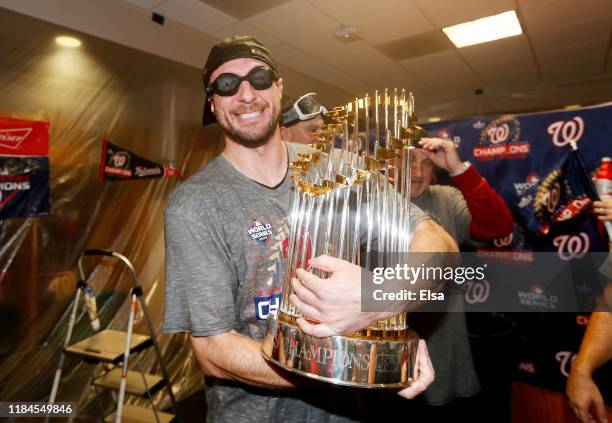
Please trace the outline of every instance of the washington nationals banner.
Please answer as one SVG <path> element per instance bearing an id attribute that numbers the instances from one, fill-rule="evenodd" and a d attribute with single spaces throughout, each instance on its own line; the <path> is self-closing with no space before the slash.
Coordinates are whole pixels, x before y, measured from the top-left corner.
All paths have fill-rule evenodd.
<path id="1" fill-rule="evenodd" d="M 99 178 L 100 182 L 106 181 L 144 179 L 150 179 L 177 176 L 175 177 L 183 178 L 178 170 L 172 167 L 166 167 L 146 159 L 122 147 L 116 145 L 104 139 L 103 143 Z"/>
<path id="2" fill-rule="evenodd" d="M 518 225 L 511 239 L 501 240 L 494 246 L 523 251 L 555 251 L 566 255 L 579 254 L 588 251 L 607 251 L 607 240 L 598 232 L 597 221 L 590 211 L 590 206 L 579 200 L 591 201 L 589 188 L 581 178 L 581 165 L 587 174 L 594 172 L 603 158 L 612 154 L 612 102 L 602 105 L 567 111 L 497 116 L 483 116 L 422 125 L 434 136 L 453 140 L 457 145 L 462 158 L 471 161 L 494 189 L 503 197 L 511 210 Z M 572 155 L 572 143 L 578 146 L 580 157 Z"/>
<path id="3" fill-rule="evenodd" d="M 590 213 L 593 201 L 599 199 L 590 176 L 587 171 L 580 151 L 577 147 L 570 150 L 565 158 L 537 185 L 531 185 L 529 197 L 534 198 L 533 208 L 524 207 L 519 210 L 524 220 L 525 225 L 529 230 L 547 234 L 551 231 L 558 233 L 566 232 L 570 226 L 577 224 L 577 217 L 582 213 Z"/>
<path id="4" fill-rule="evenodd" d="M 589 315 L 572 313 L 541 313 L 545 309 L 558 307 L 559 297 L 555 290 L 555 272 L 532 272 L 538 269 L 546 269 L 547 265 L 537 262 L 544 251 L 556 255 L 560 263 L 565 262 L 577 282 L 574 286 L 577 298 L 591 289 L 594 275 L 576 264 L 590 257 L 589 252 L 607 251 L 608 245 L 591 210 L 591 203 L 595 197 L 590 179 L 603 157 L 612 156 L 612 102 L 595 106 L 578 109 L 514 115 L 482 116 L 423 125 L 431 135 L 452 140 L 457 144 L 462 159 L 471 161 L 494 189 L 503 197 L 512 212 L 516 223 L 513 233 L 505 238 L 495 240 L 489 248 L 480 248 L 477 254 L 490 260 L 506 262 L 510 267 L 504 271 L 514 273 L 516 283 L 500 286 L 486 279 L 466 287 L 465 301 L 468 306 L 479 305 L 494 307 L 490 303 L 497 289 L 506 289 L 505 298 L 514 298 L 528 312 L 513 314 L 526 344 L 517 370 L 519 379 L 544 387 L 564 391 L 571 362 L 578 350 Z M 612 364 L 600 369 L 595 375 L 606 401 L 612 402 Z M 597 270 L 599 263 L 594 263 L 591 268 Z M 576 144 L 578 151 L 571 149 Z"/>
<path id="5" fill-rule="evenodd" d="M 0 220 L 14 218 L 45 215 L 49 213 L 49 200 L 50 196 L 49 177 L 49 161 L 47 157 L 16 157 L 0 156 Z"/>
<path id="6" fill-rule="evenodd" d="M 46 215 L 49 211 L 50 186 L 49 181 L 49 161 L 47 157 L 49 149 L 49 122 L 0 117 L 0 220 L 11 218 Z"/>
<path id="7" fill-rule="evenodd" d="M 23 156 L 47 156 L 49 147 L 49 123 L 47 122 L 0 117 L 0 155 Z"/>

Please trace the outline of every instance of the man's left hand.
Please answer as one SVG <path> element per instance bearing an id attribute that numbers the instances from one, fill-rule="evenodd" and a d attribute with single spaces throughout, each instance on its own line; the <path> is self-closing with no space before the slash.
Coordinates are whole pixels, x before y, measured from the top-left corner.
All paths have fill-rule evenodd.
<path id="1" fill-rule="evenodd" d="M 597 215 L 598 219 L 605 221 L 612 221 L 612 199 L 605 199 L 607 200 L 597 201 L 593 202 L 593 206 L 594 210 Z"/>
<path id="2" fill-rule="evenodd" d="M 416 374 L 413 383 L 408 387 L 398 392 L 399 395 L 407 399 L 413 399 L 426 390 L 429 385 L 435 380 L 435 372 L 430 358 L 428 352 L 425 340 L 421 339 L 419 341 L 416 358 Z"/>

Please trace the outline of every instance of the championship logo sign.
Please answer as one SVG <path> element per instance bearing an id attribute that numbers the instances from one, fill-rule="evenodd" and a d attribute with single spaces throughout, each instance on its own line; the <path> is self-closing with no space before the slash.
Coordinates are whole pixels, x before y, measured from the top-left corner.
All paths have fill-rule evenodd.
<path id="1" fill-rule="evenodd" d="M 0 219 L 16 218 L 45 215 L 49 213 L 49 200 L 50 196 L 49 179 L 49 162 L 47 157 L 0 157 Z"/>
<path id="2" fill-rule="evenodd" d="M 588 198 L 581 200 L 572 200 L 573 194 L 564 174 L 561 169 L 556 169 L 549 173 L 539 187 L 536 196 L 534 208 L 538 220 L 543 223 L 548 221 L 567 220 L 579 213 L 583 206 L 583 200 L 588 206 Z"/>
<path id="3" fill-rule="evenodd" d="M 538 187 L 534 203 L 534 210 L 537 220 L 544 225 L 539 230 L 544 233 L 548 232 L 552 223 L 570 220 L 589 208 L 592 203 L 592 198 L 596 198 L 594 188 L 584 166 L 579 150 L 571 151 L 561 164 L 547 175 Z"/>
<path id="4" fill-rule="evenodd" d="M 519 120 L 511 116 L 509 117 L 503 117 L 492 121 L 483 128 L 480 133 L 479 145 L 475 146 L 473 150 L 473 155 L 475 159 L 480 160 L 505 159 L 521 159 L 526 157 L 530 151 L 530 144 L 525 141 L 520 141 L 521 129 Z"/>

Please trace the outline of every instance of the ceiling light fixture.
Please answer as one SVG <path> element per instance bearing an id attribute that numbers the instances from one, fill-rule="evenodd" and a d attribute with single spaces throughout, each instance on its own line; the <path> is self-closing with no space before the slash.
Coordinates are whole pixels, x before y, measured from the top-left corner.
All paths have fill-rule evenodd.
<path id="1" fill-rule="evenodd" d="M 511 10 L 506 12 L 459 24 L 441 29 L 456 47 L 460 48 L 505 38 L 522 34 L 522 29 L 515 11 Z"/>
<path id="2" fill-rule="evenodd" d="M 428 122 L 433 123 L 441 121 L 441 118 L 439 117 L 430 117 L 428 120 Z"/>
<path id="3" fill-rule="evenodd" d="M 355 41 L 359 39 L 359 35 L 357 33 L 357 28 L 353 27 L 341 26 L 335 32 L 335 37 L 339 39 L 344 42 L 350 42 Z"/>
<path id="4" fill-rule="evenodd" d="M 80 40 L 76 38 L 68 36 L 59 36 L 55 38 L 55 42 L 60 45 L 66 47 L 72 47 L 72 48 L 81 46 L 81 44 L 82 44 Z"/>

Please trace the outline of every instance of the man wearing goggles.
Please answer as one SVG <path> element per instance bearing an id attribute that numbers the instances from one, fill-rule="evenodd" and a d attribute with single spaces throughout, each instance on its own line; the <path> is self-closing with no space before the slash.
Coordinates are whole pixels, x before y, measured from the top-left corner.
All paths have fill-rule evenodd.
<path id="1" fill-rule="evenodd" d="M 275 71 L 263 66 L 259 66 L 252 69 L 247 75 L 242 77 L 231 73 L 225 73 L 218 76 L 211 85 L 207 86 L 205 92 L 206 90 L 207 95 L 216 94 L 225 97 L 229 97 L 235 95 L 238 91 L 240 84 L 244 81 L 248 81 L 255 90 L 265 90 L 271 87 L 272 83 L 279 79 Z"/>
<path id="2" fill-rule="evenodd" d="M 163 332 L 168 333 L 188 333 L 195 356 L 206 375 L 208 420 L 220 422 L 286 421 L 339 422 L 357 418 L 354 391 L 316 383 L 283 371 L 267 362 L 261 354 L 261 342 L 265 333 L 267 318 L 278 310 L 283 282 L 283 241 L 287 238 L 292 179 L 287 176 L 290 162 L 298 159 L 298 153 L 313 151 L 306 146 L 281 140 L 279 124 L 283 80 L 278 77 L 277 68 L 268 49 L 252 37 L 235 37 L 213 46 L 202 73 L 207 96 L 204 109 L 203 125 L 217 121 L 224 131 L 225 146 L 223 152 L 172 192 L 165 211 L 166 282 Z M 446 233 L 418 210 L 411 215 L 413 243 L 421 251 L 446 251 L 454 245 Z M 403 397 L 412 398 L 424 391 L 434 378 L 424 343 L 420 343 L 417 359 L 417 376 L 413 385 L 398 392 Z M 342 311 L 347 316 L 339 327 L 343 334 L 381 318 L 381 313 L 361 313 L 360 300 L 349 304 L 342 299 Z M 360 267 L 344 261 L 332 259 L 343 266 L 331 272 L 337 282 L 351 285 L 355 298 L 360 294 Z M 317 267 L 315 260 L 330 259 L 323 256 L 311 261 L 311 266 Z M 298 386 L 304 389 L 280 391 Z"/>
<path id="3" fill-rule="evenodd" d="M 316 143 L 318 139 L 315 133 L 320 132 L 324 124 L 323 114 L 327 113 L 327 109 L 322 105 L 318 101 L 315 97 L 317 93 L 308 93 L 295 100 L 288 98 L 283 98 L 283 107 L 281 121 L 281 136 L 284 141 L 291 141 L 304 144 Z"/>
<path id="4" fill-rule="evenodd" d="M 212 49 L 203 71 L 203 80 L 207 96 L 203 116 L 203 126 L 217 121 L 227 135 L 240 146 L 253 148 L 265 145 L 275 132 L 278 132 L 278 124 L 280 112 L 280 104 L 275 97 L 282 95 L 283 81 L 278 75 L 276 65 L 267 49 L 254 40 L 250 39 L 242 43 L 227 44 L 223 47 L 216 46 Z M 277 147 L 271 151 L 275 157 L 286 153 Z M 283 170 L 279 167 L 275 176 L 284 175 Z"/>

